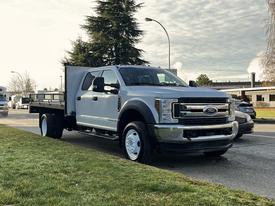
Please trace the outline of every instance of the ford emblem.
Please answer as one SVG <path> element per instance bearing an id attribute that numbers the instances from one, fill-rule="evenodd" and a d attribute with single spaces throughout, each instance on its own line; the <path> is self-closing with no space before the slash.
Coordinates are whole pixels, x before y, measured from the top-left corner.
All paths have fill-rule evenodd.
<path id="1" fill-rule="evenodd" d="M 204 108 L 203 111 L 205 114 L 210 115 L 214 115 L 218 113 L 218 109 L 216 107 L 210 106 L 208 106 Z"/>

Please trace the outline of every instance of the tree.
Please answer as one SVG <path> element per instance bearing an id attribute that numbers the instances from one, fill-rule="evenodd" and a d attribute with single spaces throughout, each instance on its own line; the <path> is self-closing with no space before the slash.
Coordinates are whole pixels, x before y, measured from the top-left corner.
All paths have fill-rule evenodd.
<path id="1" fill-rule="evenodd" d="M 134 0 L 97 0 L 96 16 L 86 16 L 86 23 L 81 27 L 87 32 L 89 39 L 87 43 L 80 38 L 73 43 L 73 48 L 71 52 L 68 52 L 69 57 L 64 59 L 63 64 L 87 66 L 121 65 L 120 64 L 126 65 L 130 64 L 143 65 L 149 62 L 142 59 L 141 56 L 143 51 L 135 47 L 136 43 L 140 42 L 143 32 L 138 28 L 138 24 L 134 16 L 135 12 L 142 7 L 142 4 L 136 4 Z"/>
<path id="2" fill-rule="evenodd" d="M 196 83 L 200 86 L 208 86 L 212 84 L 212 82 L 206 74 L 202 74 L 196 79 Z"/>
<path id="3" fill-rule="evenodd" d="M 268 3 L 269 11 L 269 18 L 267 22 L 267 46 L 265 54 L 263 59 L 263 63 L 265 70 L 264 69 L 264 74 L 265 80 L 271 82 L 275 82 L 275 1 L 273 0 L 268 0 L 267 3 Z"/>
<path id="4" fill-rule="evenodd" d="M 68 51 L 69 57 L 70 58 L 66 58 L 62 61 L 63 65 L 82 66 L 88 66 L 93 67 L 97 66 L 102 65 L 102 63 L 101 58 L 97 58 L 92 51 L 92 47 L 91 43 L 83 41 L 80 37 L 74 42 L 72 42 L 72 51 Z"/>
<path id="5" fill-rule="evenodd" d="M 26 96 L 30 93 L 33 93 L 35 90 L 36 83 L 35 82 L 30 76 L 28 72 L 25 72 L 24 75 L 20 76 L 21 75 L 14 75 L 11 79 L 8 87 L 9 91 L 15 94 L 23 94 L 21 95 Z"/>

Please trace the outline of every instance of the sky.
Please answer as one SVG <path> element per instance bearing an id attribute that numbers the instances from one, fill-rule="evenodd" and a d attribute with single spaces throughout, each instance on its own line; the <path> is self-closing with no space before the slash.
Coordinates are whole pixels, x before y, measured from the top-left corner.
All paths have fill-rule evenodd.
<path id="1" fill-rule="evenodd" d="M 136 15 L 140 28 L 145 31 L 142 40 L 137 46 L 144 50 L 143 57 L 153 66 L 168 67 L 168 45 L 166 36 L 161 27 L 154 22 L 145 22 L 143 18 L 148 17 L 156 19 L 162 23 L 168 31 L 171 41 L 171 67 L 178 69 L 179 76 L 185 80 L 195 79 L 200 74 L 207 74 L 213 81 L 244 81 L 249 79 L 249 72 L 257 72 L 257 79 L 262 79 L 261 55 L 264 51 L 266 46 L 265 26 L 268 15 L 266 1 L 262 0 L 154 0 L 141 1 L 137 0 L 138 3 L 143 2 L 144 6 Z M 27 71 L 36 82 L 38 89 L 60 87 L 60 75 L 63 75 L 63 67 L 61 61 L 71 47 L 71 43 L 79 36 L 86 38 L 86 34 L 79 26 L 84 23 L 86 15 L 94 15 L 95 0 L 0 0 L 0 72 L 0 86 L 7 86 L 13 74 L 10 72 L 13 70 L 23 74 Z"/>

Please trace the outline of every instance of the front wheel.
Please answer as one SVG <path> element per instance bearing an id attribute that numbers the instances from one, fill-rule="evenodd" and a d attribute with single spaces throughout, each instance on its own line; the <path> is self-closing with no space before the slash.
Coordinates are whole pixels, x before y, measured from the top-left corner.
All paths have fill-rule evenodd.
<path id="1" fill-rule="evenodd" d="M 135 121 L 128 124 L 125 128 L 122 137 L 122 144 L 124 152 L 125 157 L 129 160 L 147 164 L 150 163 L 152 154 L 152 148 L 150 140 L 148 134 L 147 129 L 144 123 L 139 121 Z"/>
<path id="2" fill-rule="evenodd" d="M 44 137 L 49 137 L 57 139 L 59 139 L 62 137 L 63 131 L 62 118 L 58 116 L 49 114 L 42 114 L 40 118 L 40 127 L 41 135 Z"/>
<path id="3" fill-rule="evenodd" d="M 204 155 L 210 157 L 217 157 L 221 156 L 226 153 L 228 149 L 223 150 L 209 152 L 205 152 Z"/>

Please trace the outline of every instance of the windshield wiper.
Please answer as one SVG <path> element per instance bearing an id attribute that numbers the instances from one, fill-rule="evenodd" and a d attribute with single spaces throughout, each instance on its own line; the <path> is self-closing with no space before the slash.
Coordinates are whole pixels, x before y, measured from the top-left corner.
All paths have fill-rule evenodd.
<path id="1" fill-rule="evenodd" d="M 160 82 L 160 86 L 173 86 L 180 87 L 184 87 L 186 86 L 175 83 L 162 82 L 161 84 Z"/>
<path id="2" fill-rule="evenodd" d="M 149 83 L 131 83 L 130 86 L 161 86 L 159 84 Z"/>

